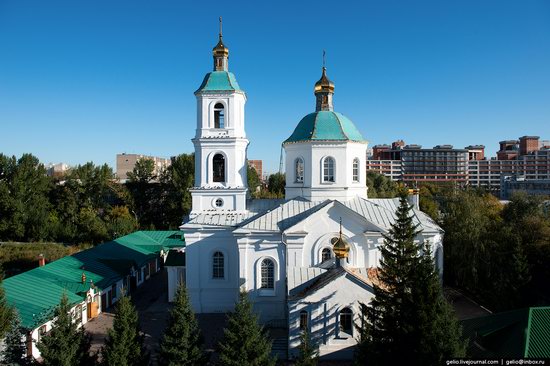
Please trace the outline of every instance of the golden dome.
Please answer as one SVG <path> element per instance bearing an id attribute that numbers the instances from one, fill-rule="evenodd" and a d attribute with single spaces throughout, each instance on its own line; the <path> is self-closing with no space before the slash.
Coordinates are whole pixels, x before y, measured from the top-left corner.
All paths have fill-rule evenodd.
<path id="1" fill-rule="evenodd" d="M 322 75 L 320 79 L 315 84 L 314 91 L 315 93 L 324 92 L 334 93 L 334 82 L 330 81 L 326 75 L 326 67 L 323 67 L 322 71 Z"/>
<path id="2" fill-rule="evenodd" d="M 350 245 L 344 237 L 343 238 L 342 232 L 342 228 L 341 219 L 340 221 L 340 228 L 339 237 L 334 237 L 331 241 L 331 242 L 333 246 L 333 251 L 337 259 L 338 258 L 347 258 L 350 250 Z"/>
<path id="3" fill-rule="evenodd" d="M 213 56 L 216 57 L 228 57 L 229 50 L 228 49 L 223 43 L 222 39 L 222 35 L 220 34 L 219 38 L 219 42 L 217 44 L 213 49 Z"/>

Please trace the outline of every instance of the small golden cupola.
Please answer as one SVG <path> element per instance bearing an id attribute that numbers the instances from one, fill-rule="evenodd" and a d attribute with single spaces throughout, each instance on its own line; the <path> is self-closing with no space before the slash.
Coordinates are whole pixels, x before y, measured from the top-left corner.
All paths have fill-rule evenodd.
<path id="1" fill-rule="evenodd" d="M 217 44 L 213 49 L 214 67 L 214 71 L 228 71 L 228 58 L 229 52 L 228 48 L 224 45 L 223 41 L 222 28 L 222 16 L 219 19 L 219 40 Z"/>
<path id="2" fill-rule="evenodd" d="M 341 264 L 347 260 L 349 254 L 350 248 L 349 244 L 342 234 L 342 223 L 340 218 L 340 228 L 339 237 L 332 238 L 333 251 L 335 255 L 337 265 Z"/>
<path id="3" fill-rule="evenodd" d="M 322 75 L 320 79 L 315 83 L 314 92 L 316 99 L 316 111 L 333 111 L 333 105 L 334 83 L 329 80 L 326 74 L 325 59 L 325 53 L 323 50 L 323 62 Z"/>

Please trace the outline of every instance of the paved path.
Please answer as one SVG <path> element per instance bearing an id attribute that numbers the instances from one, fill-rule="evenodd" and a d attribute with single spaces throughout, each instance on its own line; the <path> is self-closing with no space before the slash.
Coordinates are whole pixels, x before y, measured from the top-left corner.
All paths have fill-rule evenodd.
<path id="1" fill-rule="evenodd" d="M 446 297 L 452 305 L 459 320 L 463 320 L 491 314 L 491 312 L 487 309 L 478 304 L 468 297 L 459 291 L 453 288 L 448 287 L 444 287 L 444 292 Z"/>
<path id="2" fill-rule="evenodd" d="M 156 351 L 158 347 L 158 343 L 166 325 L 169 305 L 167 301 L 167 277 L 164 271 L 153 276 L 141 286 L 131 295 L 139 315 L 140 323 L 141 328 L 145 336 L 145 345 L 152 357 L 153 364 L 156 364 Z M 108 330 L 112 327 L 114 315 L 114 307 L 102 313 L 95 319 L 89 322 L 85 325 L 85 329 L 92 335 L 92 351 L 97 351 L 103 346 Z"/>

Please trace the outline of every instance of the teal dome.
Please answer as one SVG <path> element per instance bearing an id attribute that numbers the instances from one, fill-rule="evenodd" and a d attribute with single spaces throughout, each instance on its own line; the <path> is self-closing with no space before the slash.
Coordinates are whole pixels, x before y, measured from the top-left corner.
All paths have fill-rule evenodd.
<path id="1" fill-rule="evenodd" d="M 283 144 L 306 141 L 345 141 L 366 142 L 366 141 L 350 119 L 339 113 L 331 111 L 317 111 L 306 115 L 298 124 L 291 136 L 283 142 Z"/>
<path id="2" fill-rule="evenodd" d="M 213 91 L 242 91 L 239 86 L 235 77 L 233 73 L 226 71 L 214 71 L 207 74 L 206 75 L 200 87 L 195 93 L 207 91 L 215 92 Z"/>

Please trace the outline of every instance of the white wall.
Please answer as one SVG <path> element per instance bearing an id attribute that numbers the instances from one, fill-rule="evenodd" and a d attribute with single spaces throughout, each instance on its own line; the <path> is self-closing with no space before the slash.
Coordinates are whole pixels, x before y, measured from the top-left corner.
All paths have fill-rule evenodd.
<path id="1" fill-rule="evenodd" d="M 217 228 L 213 229 L 198 230 L 186 229 L 185 233 L 186 249 L 186 283 L 192 307 L 196 313 L 214 313 L 231 311 L 238 297 L 239 285 L 239 254 L 236 240 L 231 231 Z M 213 279 L 212 274 L 212 257 L 215 251 L 221 251 L 224 255 L 225 278 L 221 279 Z"/>
<path id="2" fill-rule="evenodd" d="M 297 348 L 300 343 L 300 335 L 301 331 L 299 327 L 300 311 L 307 310 L 309 318 L 308 323 L 312 340 L 319 346 L 319 352 L 320 356 L 339 358 L 351 358 L 353 352 L 352 348 L 356 343 L 357 331 L 354 326 L 351 336 L 341 333 L 338 328 L 340 310 L 346 307 L 352 308 L 354 323 L 358 323 L 360 318 L 360 303 L 368 304 L 374 296 L 371 288 L 351 276 L 347 274 L 336 279 L 314 293 L 302 299 L 295 301 L 289 301 L 289 356 L 296 356 L 298 352 Z"/>
<path id="3" fill-rule="evenodd" d="M 263 233 L 263 235 L 256 235 L 252 234 L 238 238 L 239 256 L 239 281 L 241 284 L 241 288 L 249 292 L 249 296 L 254 305 L 255 311 L 259 314 L 261 322 L 265 323 L 271 320 L 282 320 L 286 318 L 285 310 L 286 296 L 286 274 L 285 247 L 281 240 L 281 236 L 279 233 L 267 234 Z M 274 289 L 261 289 L 261 264 L 264 259 L 269 259 L 273 261 L 275 265 L 274 272 Z"/>
<path id="4" fill-rule="evenodd" d="M 167 273 L 168 279 L 168 301 L 173 303 L 174 298 L 177 288 L 182 281 L 185 285 L 185 266 L 166 266 Z"/>
<path id="5" fill-rule="evenodd" d="M 329 199 L 349 200 L 358 196 L 367 198 L 366 181 L 366 156 L 367 144 L 352 142 L 310 142 L 291 143 L 284 145 L 285 152 L 286 182 L 285 197 L 289 199 L 300 196 L 312 201 L 318 201 Z M 335 158 L 335 182 L 322 182 L 322 165 L 323 159 L 329 156 Z M 303 183 L 296 182 L 295 161 L 299 156 L 304 160 L 304 179 Z M 359 158 L 359 182 L 353 182 L 353 162 L 355 158 Z"/>

